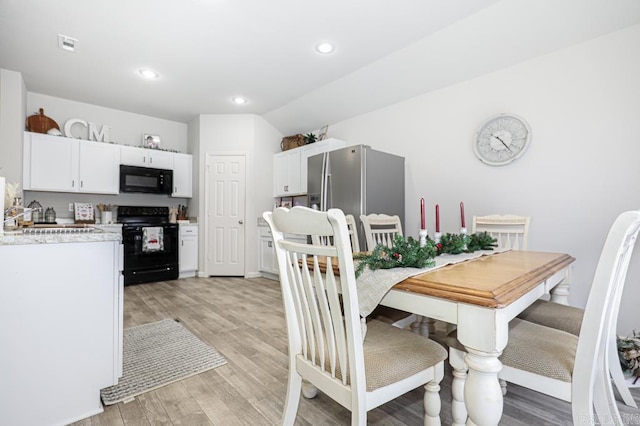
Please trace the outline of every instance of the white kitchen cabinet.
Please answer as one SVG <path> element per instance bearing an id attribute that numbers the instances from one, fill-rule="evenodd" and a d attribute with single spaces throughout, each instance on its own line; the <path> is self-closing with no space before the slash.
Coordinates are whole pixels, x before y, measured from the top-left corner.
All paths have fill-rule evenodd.
<path id="1" fill-rule="evenodd" d="M 187 154 L 175 153 L 173 160 L 173 182 L 174 190 L 171 197 L 192 198 L 192 155 Z"/>
<path id="2" fill-rule="evenodd" d="M 0 353 L 0 371 L 2 395 L 0 402 L 0 425 L 58 425 L 69 424 L 103 411 L 100 401 L 100 389 L 116 384 L 122 374 L 123 314 L 122 245 L 117 241 L 85 241 L 78 242 L 0 245 L 0 268 L 10 279 L 0 279 L 0 321 L 7 326 L 0 328 L 0 339 L 3 349 Z"/>
<path id="3" fill-rule="evenodd" d="M 279 275 L 279 271 L 275 249 L 273 240 L 270 228 L 267 226 L 258 226 L 259 231 L 260 271 L 263 272 L 266 278 L 276 279 Z M 289 235 L 285 235 L 285 239 L 296 241 L 303 243 L 307 242 L 306 238 L 302 236 Z"/>
<path id="4" fill-rule="evenodd" d="M 29 132 L 25 132 L 23 163 L 23 188 L 27 190 L 55 191 L 60 192 L 78 192 L 112 194 L 119 194 L 118 184 L 119 180 L 118 167 L 120 156 L 118 145 L 73 139 L 69 138 Z"/>
<path id="5" fill-rule="evenodd" d="M 301 175 L 300 177 L 301 152 L 299 148 L 279 153 L 274 155 L 274 197 L 283 197 L 301 194 Z"/>
<path id="6" fill-rule="evenodd" d="M 198 224 L 180 224 L 179 227 L 180 242 L 179 249 L 179 278 L 195 277 L 198 266 Z"/>
<path id="7" fill-rule="evenodd" d="M 347 146 L 347 142 L 333 138 L 329 139 L 279 153 L 274 154 L 274 197 L 285 197 L 307 194 L 307 159 L 311 156 L 341 148 Z"/>
<path id="8" fill-rule="evenodd" d="M 150 149 L 127 146 L 121 146 L 121 164 L 126 165 L 163 169 L 173 169 L 174 154 L 170 152 Z"/>
<path id="9" fill-rule="evenodd" d="M 105 143 L 86 141 L 79 141 L 79 179 L 80 183 L 78 191 L 83 192 L 110 194 L 119 194 L 119 170 L 120 152 L 117 146 Z"/>
<path id="10" fill-rule="evenodd" d="M 62 137 L 25 132 L 24 143 L 23 168 L 23 189 L 31 190 L 76 192 L 78 185 L 78 167 L 79 155 L 78 140 Z"/>
<path id="11" fill-rule="evenodd" d="M 267 274 L 266 277 L 273 278 L 272 276 L 278 276 L 279 274 L 275 250 L 273 246 L 273 241 L 270 229 L 269 227 L 260 226 L 260 246 L 260 271 Z"/>

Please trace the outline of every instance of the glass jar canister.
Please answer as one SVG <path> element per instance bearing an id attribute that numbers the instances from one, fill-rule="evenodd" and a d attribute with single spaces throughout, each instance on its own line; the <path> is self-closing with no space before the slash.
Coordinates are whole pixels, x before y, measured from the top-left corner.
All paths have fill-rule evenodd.
<path id="1" fill-rule="evenodd" d="M 51 207 L 48 207 L 45 212 L 44 219 L 45 217 L 45 223 L 51 223 L 49 224 L 55 223 L 56 219 L 56 214 L 55 210 Z"/>
<path id="2" fill-rule="evenodd" d="M 28 208 L 33 209 L 31 213 L 31 215 L 33 223 L 42 223 L 44 220 L 44 213 L 40 204 L 40 203 L 35 200 L 34 200 L 29 203 Z"/>

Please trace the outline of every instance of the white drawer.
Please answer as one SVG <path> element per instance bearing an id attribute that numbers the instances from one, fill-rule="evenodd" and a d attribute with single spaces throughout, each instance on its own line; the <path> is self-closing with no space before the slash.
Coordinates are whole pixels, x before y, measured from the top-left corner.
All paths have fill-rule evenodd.
<path id="1" fill-rule="evenodd" d="M 179 227 L 180 236 L 197 236 L 198 234 L 198 226 L 193 224 L 183 225 L 181 224 Z"/>

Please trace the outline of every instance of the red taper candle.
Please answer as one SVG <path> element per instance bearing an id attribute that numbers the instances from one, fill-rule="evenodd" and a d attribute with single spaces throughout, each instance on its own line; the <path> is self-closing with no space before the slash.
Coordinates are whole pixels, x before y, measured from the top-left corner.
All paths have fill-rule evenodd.
<path id="1" fill-rule="evenodd" d="M 440 219 L 439 204 L 436 204 L 435 209 L 435 215 L 436 219 L 435 226 L 435 232 L 440 232 Z"/>
<path id="2" fill-rule="evenodd" d="M 461 201 L 460 206 L 461 222 L 461 226 L 462 228 L 466 228 L 465 218 L 464 209 L 464 203 L 462 202 Z"/>
<path id="3" fill-rule="evenodd" d="M 422 197 L 420 202 L 421 208 L 421 229 L 426 229 L 425 226 L 425 202 L 424 197 Z"/>

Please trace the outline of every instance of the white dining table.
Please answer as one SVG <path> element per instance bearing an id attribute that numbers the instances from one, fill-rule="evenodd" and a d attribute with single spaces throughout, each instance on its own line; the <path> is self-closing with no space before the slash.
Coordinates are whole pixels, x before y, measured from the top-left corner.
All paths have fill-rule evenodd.
<path id="1" fill-rule="evenodd" d="M 566 304 L 570 286 L 570 266 L 576 260 L 568 254 L 526 251 L 508 251 L 447 266 L 405 279 L 391 288 L 379 304 L 457 325 L 457 338 L 467 351 L 465 362 L 469 369 L 464 388 L 464 400 L 468 414 L 467 425 L 498 425 L 503 412 L 503 394 L 497 377 L 503 366 L 498 359 L 508 342 L 509 322 L 544 294 L 550 294 L 553 301 Z M 454 424 L 461 421 L 454 416 Z"/>

